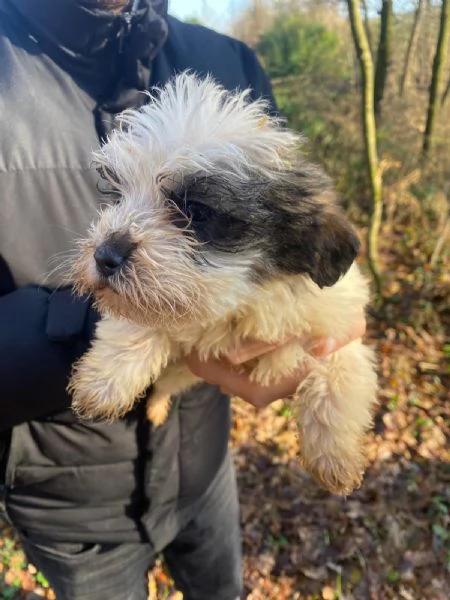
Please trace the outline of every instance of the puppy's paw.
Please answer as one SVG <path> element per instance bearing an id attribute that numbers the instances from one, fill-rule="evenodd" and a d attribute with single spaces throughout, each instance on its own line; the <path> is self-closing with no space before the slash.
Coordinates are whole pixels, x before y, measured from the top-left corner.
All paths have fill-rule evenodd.
<path id="1" fill-rule="evenodd" d="M 137 398 L 130 394 L 130 389 L 120 377 L 111 377 L 99 369 L 97 364 L 89 359 L 89 352 L 75 365 L 67 390 L 72 396 L 72 409 L 80 418 L 88 420 L 100 419 L 105 420 L 116 420 L 131 410 Z"/>
<path id="2" fill-rule="evenodd" d="M 279 381 L 282 378 L 290 375 L 300 368 L 300 366 L 306 364 L 307 355 L 297 339 L 295 339 L 262 355 L 255 360 L 249 375 L 251 381 L 264 386 L 268 386 Z"/>
<path id="3" fill-rule="evenodd" d="M 147 399 L 147 406 L 146 413 L 149 420 L 155 426 L 159 426 L 163 424 L 167 419 L 168 415 L 170 411 L 171 404 L 171 400 L 170 396 L 151 397 Z"/>
<path id="4" fill-rule="evenodd" d="M 302 456 L 301 461 L 302 465 L 309 474 L 320 484 L 326 489 L 334 494 L 347 496 L 361 485 L 363 478 L 365 464 L 365 460 L 361 448 L 355 450 L 355 454 L 347 452 L 337 455 L 323 454 L 317 457 L 312 458 L 307 454 Z"/>

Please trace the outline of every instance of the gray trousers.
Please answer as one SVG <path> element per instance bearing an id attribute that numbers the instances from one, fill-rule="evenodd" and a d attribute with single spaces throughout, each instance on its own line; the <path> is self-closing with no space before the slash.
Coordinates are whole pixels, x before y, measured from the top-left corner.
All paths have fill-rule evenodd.
<path id="1" fill-rule="evenodd" d="M 235 475 L 231 459 L 227 459 L 209 489 L 199 501 L 193 516 L 162 553 L 177 587 L 184 594 L 184 600 L 238 600 L 242 594 L 241 549 L 238 500 Z M 57 600 L 147 600 L 147 572 L 156 559 L 150 545 L 144 543 L 96 544 L 64 543 L 21 537 L 24 549 L 30 561 L 45 575 L 56 594 Z"/>

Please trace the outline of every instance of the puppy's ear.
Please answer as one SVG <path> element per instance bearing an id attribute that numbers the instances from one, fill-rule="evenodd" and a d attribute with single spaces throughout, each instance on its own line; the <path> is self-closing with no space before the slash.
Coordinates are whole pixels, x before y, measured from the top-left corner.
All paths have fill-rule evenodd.
<path id="1" fill-rule="evenodd" d="M 332 286 L 347 272 L 359 252 L 359 241 L 355 232 L 341 210 L 335 203 L 335 196 L 329 180 L 318 168 L 307 165 L 302 170 L 290 177 L 287 184 L 279 186 L 275 193 L 275 202 L 278 215 L 276 221 L 276 231 L 273 237 L 272 259 L 277 269 L 289 273 L 307 273 L 319 287 Z"/>
<path id="2" fill-rule="evenodd" d="M 310 235 L 305 230 L 306 238 L 303 243 L 311 242 L 315 250 L 313 261 L 308 272 L 314 282 L 321 287 L 332 286 L 346 273 L 354 261 L 359 251 L 360 244 L 357 235 L 342 212 L 335 207 L 327 207 L 318 219 L 319 224 L 315 231 L 310 231 Z"/>

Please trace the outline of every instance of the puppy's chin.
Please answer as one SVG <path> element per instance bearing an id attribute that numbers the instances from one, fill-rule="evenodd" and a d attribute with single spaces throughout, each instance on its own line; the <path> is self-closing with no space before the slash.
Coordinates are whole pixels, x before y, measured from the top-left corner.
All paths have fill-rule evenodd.
<path id="1" fill-rule="evenodd" d="M 94 304 L 101 314 L 116 318 L 123 318 L 142 326 L 151 328 L 160 327 L 168 330 L 182 327 L 199 319 L 200 315 L 198 304 L 194 305 L 190 303 L 183 304 L 155 296 L 141 300 L 130 297 L 126 294 L 120 293 L 111 286 L 97 287 L 94 293 Z"/>

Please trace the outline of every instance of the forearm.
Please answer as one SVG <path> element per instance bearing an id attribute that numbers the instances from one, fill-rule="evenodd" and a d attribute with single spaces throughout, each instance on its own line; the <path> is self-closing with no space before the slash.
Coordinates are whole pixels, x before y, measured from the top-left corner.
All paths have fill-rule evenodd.
<path id="1" fill-rule="evenodd" d="M 89 342 L 88 328 L 89 306 L 86 301 L 72 299 L 69 290 L 54 292 L 35 287 L 26 287 L 0 297 L 0 431 L 22 422 L 70 407 L 70 399 L 66 389 L 73 362 L 87 349 Z"/>

